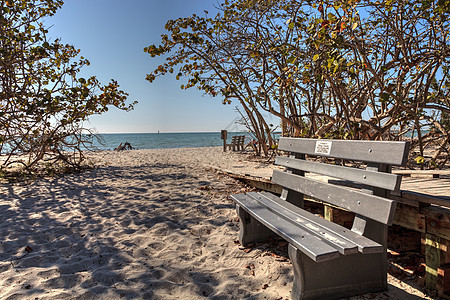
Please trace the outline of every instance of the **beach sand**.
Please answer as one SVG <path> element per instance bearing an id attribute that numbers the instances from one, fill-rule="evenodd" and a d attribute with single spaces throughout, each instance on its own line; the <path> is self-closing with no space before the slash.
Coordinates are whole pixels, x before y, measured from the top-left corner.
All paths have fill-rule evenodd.
<path id="1" fill-rule="evenodd" d="M 98 152 L 88 154 L 97 167 L 84 173 L 39 179 L 29 183 L 0 184 L 0 299 L 228 299 L 289 299 L 293 278 L 292 267 L 286 255 L 286 243 L 280 242 L 258 245 L 250 250 L 238 244 L 238 220 L 230 194 L 250 190 L 242 184 L 216 171 L 218 169 L 239 171 L 245 174 L 260 176 L 269 174 L 274 167 L 259 161 L 248 161 L 245 155 L 229 152 L 223 153 L 221 147 L 154 150 L 136 150 L 120 152 Z M 417 299 L 427 297 L 418 290 L 394 278 L 389 275 L 389 290 L 383 293 L 360 296 L 351 299 Z"/>

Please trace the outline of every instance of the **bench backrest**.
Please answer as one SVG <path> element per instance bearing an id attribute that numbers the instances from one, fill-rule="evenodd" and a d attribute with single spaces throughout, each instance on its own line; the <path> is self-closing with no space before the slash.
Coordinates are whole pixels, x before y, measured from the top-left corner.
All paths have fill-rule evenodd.
<path id="1" fill-rule="evenodd" d="M 284 187 L 282 197 L 291 202 L 296 202 L 291 200 L 306 195 L 353 212 L 360 216 L 388 225 L 392 225 L 395 209 L 395 201 L 388 198 L 391 191 L 399 190 L 401 181 L 401 175 L 390 174 L 392 165 L 401 166 L 406 164 L 409 147 L 409 142 L 373 141 L 336 140 L 325 140 L 294 138 L 281 138 L 278 146 L 279 150 L 291 152 L 291 157 L 277 157 L 275 164 L 287 167 L 286 171 L 275 170 L 272 177 L 272 181 Z M 339 165 L 335 164 L 340 160 L 349 160 L 365 164 L 365 169 Z M 328 176 L 337 179 L 326 182 L 305 176 L 305 172 Z M 323 163 L 318 160 L 314 161 L 306 160 L 306 155 L 338 159 L 330 163 Z M 343 181 L 352 183 L 350 188 L 342 186 Z M 303 199 L 298 203 L 302 205 Z"/>
<path id="2" fill-rule="evenodd" d="M 231 140 L 231 144 L 237 145 L 240 146 L 238 145 L 243 145 L 245 140 L 245 136 L 243 135 L 241 136 L 233 136 Z"/>

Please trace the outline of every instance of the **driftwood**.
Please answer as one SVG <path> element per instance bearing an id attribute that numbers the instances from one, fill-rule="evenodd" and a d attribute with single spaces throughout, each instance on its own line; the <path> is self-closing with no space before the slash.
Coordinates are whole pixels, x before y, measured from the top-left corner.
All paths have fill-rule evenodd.
<path id="1" fill-rule="evenodd" d="M 113 150 L 118 151 L 128 150 L 132 150 L 134 149 L 129 142 L 125 142 L 124 144 L 120 143 L 120 145 L 116 148 Z"/>

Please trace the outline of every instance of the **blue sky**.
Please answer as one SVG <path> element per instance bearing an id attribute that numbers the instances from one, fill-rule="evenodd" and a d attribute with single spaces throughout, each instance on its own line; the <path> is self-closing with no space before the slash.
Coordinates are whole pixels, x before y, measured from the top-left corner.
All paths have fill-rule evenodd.
<path id="1" fill-rule="evenodd" d="M 67 0 L 60 11 L 53 17 L 46 20 L 47 26 L 51 26 L 48 36 L 52 39 L 61 38 L 64 43 L 72 44 L 81 50 L 81 55 L 90 60 L 91 65 L 85 68 L 81 76 L 96 75 L 102 83 L 107 84 L 112 78 L 118 81 L 122 89 L 128 93 L 130 102 L 135 100 L 139 101 L 134 111 L 126 113 L 113 108 L 104 115 L 92 117 L 87 127 L 94 127 L 101 133 L 144 132 L 188 132 L 219 131 L 223 129 L 234 130 L 233 120 L 238 116 L 234 109 L 237 103 L 225 106 L 219 97 L 213 98 L 204 95 L 199 91 L 192 89 L 186 91 L 179 88 L 185 82 L 175 80 L 174 75 L 170 74 L 158 79 L 151 84 L 145 80 L 146 75 L 163 62 L 163 58 L 152 58 L 142 50 L 146 46 L 159 43 L 161 34 L 165 32 L 164 27 L 167 20 L 196 14 L 203 15 L 205 9 L 213 16 L 216 12 L 217 0 L 135 0 L 129 1 L 107 0 Z"/>

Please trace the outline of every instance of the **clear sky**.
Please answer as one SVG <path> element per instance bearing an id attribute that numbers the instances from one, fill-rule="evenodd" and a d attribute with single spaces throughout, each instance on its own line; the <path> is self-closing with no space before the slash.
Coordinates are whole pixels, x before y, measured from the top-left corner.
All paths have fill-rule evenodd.
<path id="1" fill-rule="evenodd" d="M 103 84 L 107 84 L 112 78 L 118 81 L 122 89 L 128 93 L 130 102 L 135 100 L 139 102 L 133 111 L 127 113 L 114 109 L 103 115 L 91 117 L 89 127 L 95 127 L 100 133 L 149 132 L 198 132 L 219 131 L 223 129 L 236 130 L 233 120 L 239 115 L 235 110 L 237 103 L 225 106 L 219 97 L 213 98 L 193 89 L 181 90 L 179 86 L 185 82 L 176 80 L 174 74 L 168 74 L 158 79 L 151 84 L 145 80 L 146 75 L 163 62 L 163 58 L 152 58 L 142 50 L 150 44 L 159 44 L 161 34 L 165 32 L 164 26 L 167 20 L 194 14 L 203 15 L 206 9 L 212 17 L 216 12 L 217 0 L 133 0 L 129 1 L 107 0 L 67 0 L 54 17 L 47 19 L 46 24 L 50 26 L 49 35 L 50 39 L 61 38 L 63 43 L 71 44 L 80 49 L 82 55 L 90 61 L 91 65 L 84 70 L 82 76 L 96 75 Z"/>

